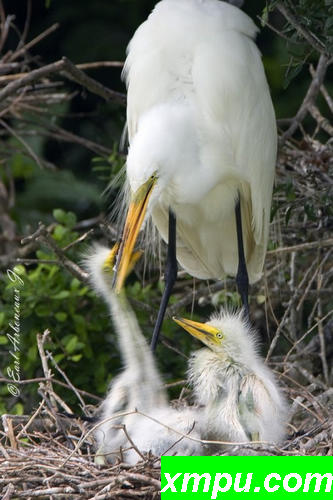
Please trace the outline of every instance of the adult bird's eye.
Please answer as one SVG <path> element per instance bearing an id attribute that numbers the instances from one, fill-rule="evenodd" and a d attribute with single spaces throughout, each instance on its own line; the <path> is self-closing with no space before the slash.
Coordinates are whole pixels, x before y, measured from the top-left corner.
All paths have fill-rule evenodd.
<path id="1" fill-rule="evenodd" d="M 222 339 L 223 337 L 224 336 L 220 333 L 218 333 L 217 336 L 217 338 Z"/>

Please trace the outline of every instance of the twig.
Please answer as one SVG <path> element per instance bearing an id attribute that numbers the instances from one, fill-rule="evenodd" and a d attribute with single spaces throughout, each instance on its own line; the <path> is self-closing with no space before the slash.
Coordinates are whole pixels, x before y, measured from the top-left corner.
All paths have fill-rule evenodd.
<path id="1" fill-rule="evenodd" d="M 34 240 L 38 240 L 43 242 L 56 254 L 59 259 L 59 261 L 70 273 L 81 281 L 86 282 L 88 281 L 88 273 L 84 271 L 75 263 L 68 258 L 65 254 L 61 248 L 59 248 L 47 230 L 44 224 L 40 223 L 39 228 L 34 234 L 29 237 L 21 241 L 24 242 Z"/>
<path id="2" fill-rule="evenodd" d="M 45 330 L 42 336 L 39 332 L 36 337 L 37 339 L 37 344 L 40 357 L 42 364 L 43 371 L 46 379 L 47 379 L 46 384 L 47 391 L 50 396 L 50 400 L 52 408 L 56 413 L 57 407 L 54 396 L 54 392 L 52 384 L 52 374 L 48 367 L 47 358 L 44 349 L 44 344 L 47 338 L 50 334 L 50 330 Z"/>
<path id="3" fill-rule="evenodd" d="M 320 248 L 328 247 L 333 246 L 333 238 L 329 238 L 329 239 L 306 243 L 299 244 L 287 247 L 283 247 L 268 251 L 267 254 L 268 256 L 278 254 L 289 253 L 291 252 L 315 249 L 319 247 Z"/>
<path id="4" fill-rule="evenodd" d="M 74 65 L 69 59 L 63 57 L 62 59 L 38 69 L 32 71 L 28 74 L 19 79 L 8 84 L 5 88 L 0 91 L 0 101 L 1 101 L 13 94 L 19 89 L 36 81 L 46 76 L 56 73 L 63 72 L 65 76 L 79 84 L 108 101 L 113 100 L 120 104 L 125 105 L 126 99 L 124 95 L 107 88 L 95 80 L 88 76 Z"/>
<path id="5" fill-rule="evenodd" d="M 283 134 L 281 138 L 281 143 L 283 143 L 290 137 L 291 137 L 303 121 L 308 112 L 309 108 L 315 101 L 322 85 L 324 80 L 329 63 L 329 57 L 325 54 L 321 54 L 318 63 L 315 74 L 309 87 L 302 103 L 299 109 L 290 126 Z"/>
<path id="6" fill-rule="evenodd" d="M 0 120 L 0 124 L 23 145 L 29 154 L 32 158 L 37 164 L 41 169 L 45 165 L 41 162 L 39 158 L 28 144 L 16 133 L 14 129 L 11 128 L 6 122 L 1 119 Z"/>
<path id="7" fill-rule="evenodd" d="M 86 410 L 86 406 L 84 401 L 79 392 L 76 388 L 71 382 L 65 373 L 59 366 L 52 355 L 53 354 L 48 351 L 46 351 L 47 355 L 47 358 L 50 359 L 56 369 L 64 379 L 72 390 L 80 402 L 83 410 L 87 416 Z"/>
<path id="8" fill-rule="evenodd" d="M 35 45 L 59 28 L 60 24 L 59 23 L 55 23 L 37 36 L 34 39 L 27 43 L 18 50 L 14 52 L 12 56 L 9 59 L 10 63 L 17 59 L 20 55 L 30 49 Z"/>
<path id="9" fill-rule="evenodd" d="M 276 6 L 277 8 L 282 14 L 297 30 L 308 42 L 315 50 L 322 54 L 326 56 L 326 49 L 324 44 L 316 37 L 301 24 L 296 17 L 284 3 L 278 2 Z"/>
<path id="10" fill-rule="evenodd" d="M 323 318 L 322 300 L 318 292 L 318 330 L 320 345 L 320 357 L 323 369 L 324 379 L 327 385 L 329 384 L 329 373 L 327 361 L 326 350 L 325 337 L 323 328 L 323 324 L 324 320 L 327 315 Z M 317 280 L 317 291 L 319 292 L 322 286 L 323 279 L 323 275 L 320 273 L 318 273 Z M 332 309 L 329 313 L 333 313 Z"/>
<path id="11" fill-rule="evenodd" d="M 326 133 L 330 135 L 330 137 L 333 137 L 333 127 L 330 123 L 328 119 L 327 119 L 323 116 L 315 105 L 311 104 L 312 105 L 309 105 L 308 109 L 313 118 L 317 121 L 319 127 L 321 127 Z"/>

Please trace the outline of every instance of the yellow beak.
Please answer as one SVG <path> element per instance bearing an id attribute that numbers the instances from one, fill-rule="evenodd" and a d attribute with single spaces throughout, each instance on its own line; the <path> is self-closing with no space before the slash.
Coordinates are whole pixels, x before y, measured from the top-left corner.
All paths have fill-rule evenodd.
<path id="1" fill-rule="evenodd" d="M 120 245 L 118 241 L 112 248 L 109 253 L 107 258 L 104 263 L 103 267 L 104 271 L 110 274 L 111 275 L 113 275 L 114 271 L 114 265 Z M 131 254 L 127 271 L 125 278 L 131 272 L 134 267 L 136 263 L 140 258 L 142 254 L 142 251 L 136 251 Z"/>
<path id="2" fill-rule="evenodd" d="M 147 210 L 148 202 L 157 179 L 155 175 L 152 175 L 133 195 L 128 211 L 123 232 L 122 239 L 119 249 L 116 266 L 114 281 L 116 291 L 118 294 L 122 287 L 128 273 L 130 272 L 131 258 L 134 247 Z"/>
<path id="3" fill-rule="evenodd" d="M 199 339 L 201 342 L 206 343 L 210 341 L 217 344 L 220 344 L 220 340 L 218 339 L 217 334 L 220 334 L 220 330 L 209 325 L 205 323 L 196 322 L 194 321 L 182 318 L 177 318 L 173 317 L 173 320 L 180 326 L 193 336 Z"/>

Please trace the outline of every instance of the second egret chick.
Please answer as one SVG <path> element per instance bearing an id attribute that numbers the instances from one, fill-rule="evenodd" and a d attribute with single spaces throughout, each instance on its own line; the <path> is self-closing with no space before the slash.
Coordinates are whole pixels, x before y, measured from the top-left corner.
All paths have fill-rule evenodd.
<path id="1" fill-rule="evenodd" d="M 125 369 L 113 381 L 101 409 L 100 424 L 95 435 L 98 444 L 97 461 L 102 463 L 105 459 L 111 462 L 120 457 L 130 464 L 134 464 L 141 458 L 131 443 L 141 452 L 150 452 L 157 456 L 166 455 L 201 455 L 201 443 L 181 436 L 188 435 L 200 439 L 196 424 L 197 414 L 190 408 L 178 411 L 170 407 L 166 391 L 150 349 L 140 329 L 137 319 L 126 298 L 123 290 L 118 294 L 112 291 L 113 268 L 115 255 L 118 249 L 117 244 L 111 252 L 107 247 L 95 246 L 90 256 L 86 258 L 86 266 L 89 272 L 92 285 L 96 292 L 103 297 L 109 307 L 117 334 L 121 354 Z M 137 413 L 122 415 L 136 410 L 140 411 L 152 417 L 155 421 Z M 130 270 L 138 258 L 138 254 L 133 254 Z"/>
<path id="2" fill-rule="evenodd" d="M 203 406 L 202 429 L 203 438 L 208 439 L 239 442 L 250 441 L 267 441 L 277 443 L 283 439 L 287 420 L 287 405 L 273 374 L 258 354 L 255 333 L 240 312 L 236 313 L 230 313 L 222 310 L 219 314 L 214 316 L 205 324 L 185 319 L 174 319 L 181 327 L 204 343 L 207 347 L 194 352 L 189 362 L 189 380 L 194 390 L 194 395 L 197 403 Z"/>

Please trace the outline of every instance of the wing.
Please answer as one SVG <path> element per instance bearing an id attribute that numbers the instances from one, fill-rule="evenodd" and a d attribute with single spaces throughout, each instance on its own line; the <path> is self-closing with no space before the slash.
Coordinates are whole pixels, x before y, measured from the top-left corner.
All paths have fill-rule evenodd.
<path id="1" fill-rule="evenodd" d="M 240 386 L 239 399 L 239 409 L 241 422 L 247 434 L 250 435 L 252 440 L 266 440 L 275 442 L 280 440 L 284 433 L 285 415 L 285 411 L 282 400 L 276 388 L 268 378 L 266 385 L 260 378 L 253 374 L 244 377 Z"/>
<path id="2" fill-rule="evenodd" d="M 228 129 L 233 159 L 229 173 L 224 166 L 223 174 L 232 176 L 238 180 L 242 199 L 243 233 L 249 250 L 247 262 L 251 282 L 256 281 L 261 275 L 267 245 L 270 211 L 277 147 L 277 137 L 275 116 L 259 51 L 253 41 L 237 31 L 220 33 L 213 41 L 209 40 L 198 48 L 193 65 L 193 76 L 197 99 L 202 112 L 202 127 L 212 136 L 219 129 L 221 122 Z M 218 162 L 224 153 L 218 149 L 218 141 L 216 141 L 215 154 L 209 156 Z M 221 148 L 226 144 L 221 140 Z"/>

